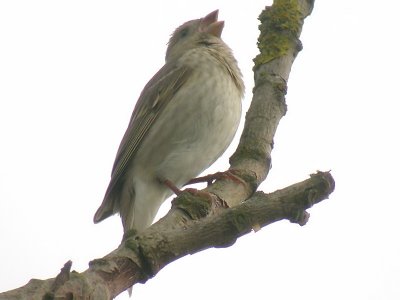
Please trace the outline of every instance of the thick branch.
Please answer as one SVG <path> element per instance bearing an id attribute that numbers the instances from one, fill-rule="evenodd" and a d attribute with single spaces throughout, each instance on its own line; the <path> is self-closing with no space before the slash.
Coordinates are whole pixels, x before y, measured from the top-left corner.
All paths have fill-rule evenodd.
<path id="1" fill-rule="evenodd" d="M 225 247 L 233 245 L 237 238 L 249 232 L 253 229 L 258 229 L 274 222 L 284 219 L 303 225 L 307 222 L 307 214 L 305 210 L 327 198 L 334 189 L 334 181 L 329 172 L 318 172 L 306 180 L 269 194 L 258 192 L 242 204 L 228 209 L 222 209 L 215 207 L 207 218 L 195 219 L 187 213 L 186 206 L 176 203 L 168 214 L 136 239 L 141 246 L 142 254 L 146 259 L 151 274 L 155 274 L 167 264 L 183 256 L 194 253 L 212 247 Z M 174 222 L 181 225 L 179 229 L 169 227 Z"/>
<path id="2" fill-rule="evenodd" d="M 275 0 L 273 5 L 265 8 L 259 17 L 261 23 L 259 27 L 260 31 L 258 42 L 260 53 L 254 60 L 254 76 L 255 84 L 251 105 L 246 115 L 245 125 L 238 148 L 230 159 L 231 169 L 238 170 L 242 177 L 248 184 L 245 188 L 230 181 L 220 181 L 207 189 L 227 202 L 230 207 L 237 205 L 252 195 L 267 176 L 271 165 L 271 154 L 273 147 L 273 139 L 280 120 L 286 113 L 285 95 L 287 90 L 287 83 L 292 65 L 298 53 L 301 49 L 301 43 L 299 38 L 304 20 L 311 13 L 314 0 Z"/>
<path id="3" fill-rule="evenodd" d="M 56 279 L 40 280 L 32 280 L 24 287 L 1 294 L 0 299 L 21 299 L 21 294 L 31 299 L 111 299 L 135 283 L 143 282 L 152 277 L 160 270 L 168 264 L 188 254 L 192 254 L 211 247 L 227 247 L 232 245 L 238 237 L 277 221 L 286 219 L 303 225 L 307 216 L 306 209 L 328 197 L 334 188 L 334 182 L 330 173 L 319 172 L 304 181 L 269 194 L 257 192 L 245 202 L 233 208 L 223 209 L 216 205 L 212 206 L 210 216 L 193 220 L 193 216 L 187 213 L 187 203 L 184 199 L 177 200 L 168 214 L 140 235 L 127 239 L 117 249 L 101 259 L 92 261 L 88 270 L 82 273 L 73 272 L 66 276 L 64 268 Z M 60 277 L 69 277 L 68 281 L 56 290 L 51 289 Z M 171 224 L 181 224 L 177 227 L 171 227 Z"/>

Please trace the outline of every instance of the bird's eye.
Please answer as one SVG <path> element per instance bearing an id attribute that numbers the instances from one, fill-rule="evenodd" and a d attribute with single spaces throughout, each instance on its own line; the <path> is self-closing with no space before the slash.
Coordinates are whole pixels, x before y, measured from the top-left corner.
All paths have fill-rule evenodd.
<path id="1" fill-rule="evenodd" d="M 189 28 L 184 28 L 180 31 L 179 36 L 180 34 L 180 38 L 184 38 L 188 35 L 189 31 Z"/>

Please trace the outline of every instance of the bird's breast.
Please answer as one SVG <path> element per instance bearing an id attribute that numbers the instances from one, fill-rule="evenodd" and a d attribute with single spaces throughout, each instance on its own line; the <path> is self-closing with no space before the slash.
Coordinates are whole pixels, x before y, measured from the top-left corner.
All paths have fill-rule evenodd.
<path id="1" fill-rule="evenodd" d="M 232 140 L 239 124 L 241 113 L 241 92 L 224 67 L 212 61 L 204 61 L 204 65 L 195 69 L 190 77 L 174 96 L 151 127 L 132 163 L 135 176 L 143 176 L 140 174 L 146 174 L 152 178 L 167 178 L 179 186 L 196 176 L 211 165 L 226 149 Z"/>

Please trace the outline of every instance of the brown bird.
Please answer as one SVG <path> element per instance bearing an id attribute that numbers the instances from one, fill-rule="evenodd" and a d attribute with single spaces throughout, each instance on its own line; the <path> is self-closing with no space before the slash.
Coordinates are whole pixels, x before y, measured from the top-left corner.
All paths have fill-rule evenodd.
<path id="1" fill-rule="evenodd" d="M 110 182 L 101 205 L 95 214 L 94 219 L 95 224 L 116 213 L 120 214 L 125 232 L 132 229 L 140 232 L 151 225 L 160 206 L 172 193 L 170 185 L 180 188 L 191 179 L 197 176 L 223 154 L 235 135 L 241 116 L 241 101 L 244 91 L 242 76 L 231 50 L 220 38 L 225 23 L 218 20 L 218 9 L 203 18 L 189 21 L 177 28 L 172 35 L 168 44 L 165 64 L 145 86 L 136 104 L 127 129 L 118 150 L 112 172 Z"/>

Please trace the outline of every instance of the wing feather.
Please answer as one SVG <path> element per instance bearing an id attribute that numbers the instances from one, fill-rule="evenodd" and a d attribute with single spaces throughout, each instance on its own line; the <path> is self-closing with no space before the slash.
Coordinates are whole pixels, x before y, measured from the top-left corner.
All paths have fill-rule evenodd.
<path id="1" fill-rule="evenodd" d="M 138 100 L 132 115 L 127 129 L 120 144 L 113 167 L 110 182 L 101 205 L 94 216 L 94 222 L 97 223 L 116 212 L 116 205 L 115 201 L 119 200 L 112 196 L 120 186 L 119 184 L 129 165 L 141 143 L 159 115 L 173 99 L 178 90 L 186 83 L 193 70 L 184 66 L 173 66 L 166 64 L 157 72 L 144 88 Z"/>

